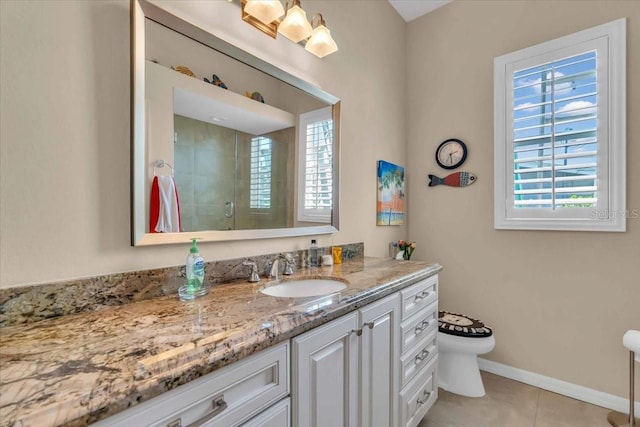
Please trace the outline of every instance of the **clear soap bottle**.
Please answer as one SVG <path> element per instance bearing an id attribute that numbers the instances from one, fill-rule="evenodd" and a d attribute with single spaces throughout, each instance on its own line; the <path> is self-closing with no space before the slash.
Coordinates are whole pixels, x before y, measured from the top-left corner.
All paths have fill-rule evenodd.
<path id="1" fill-rule="evenodd" d="M 317 247 L 316 239 L 312 239 L 311 244 L 309 248 L 309 266 L 312 267 L 317 267 L 318 265 L 318 245 Z"/>

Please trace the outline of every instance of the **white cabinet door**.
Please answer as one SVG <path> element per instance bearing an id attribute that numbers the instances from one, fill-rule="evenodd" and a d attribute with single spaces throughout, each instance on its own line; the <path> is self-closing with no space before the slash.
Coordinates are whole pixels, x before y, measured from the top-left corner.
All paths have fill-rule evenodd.
<path id="1" fill-rule="evenodd" d="M 357 386 L 358 372 L 357 335 L 353 332 L 358 329 L 357 313 L 351 313 L 292 339 L 292 387 L 293 425 L 297 427 L 357 427 Z"/>
<path id="2" fill-rule="evenodd" d="M 365 427 L 386 427 L 397 426 L 398 422 L 397 411 L 397 401 L 399 389 L 400 313 L 400 299 L 397 293 L 365 307 L 359 311 L 360 322 L 359 326 L 362 330 L 360 338 L 360 373 L 359 396 L 360 426 Z"/>

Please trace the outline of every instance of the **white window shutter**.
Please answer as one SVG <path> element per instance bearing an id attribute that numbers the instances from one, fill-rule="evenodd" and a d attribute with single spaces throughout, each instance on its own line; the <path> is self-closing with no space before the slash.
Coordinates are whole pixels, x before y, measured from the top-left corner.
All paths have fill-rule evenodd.
<path id="1" fill-rule="evenodd" d="M 250 189 L 249 193 L 251 209 L 271 209 L 271 192 L 272 170 L 272 151 L 273 145 L 271 139 L 263 136 L 258 136 L 251 139 L 250 166 Z"/>
<path id="2" fill-rule="evenodd" d="M 625 92 L 625 20 L 623 19 L 496 58 L 494 62 L 494 79 L 495 229 L 518 229 L 625 231 Z"/>
<path id="3" fill-rule="evenodd" d="M 331 218 L 333 199 L 333 139 L 334 131 L 331 107 L 321 109 L 300 115 L 299 126 L 299 142 L 298 217 L 298 221 L 331 223 Z"/>

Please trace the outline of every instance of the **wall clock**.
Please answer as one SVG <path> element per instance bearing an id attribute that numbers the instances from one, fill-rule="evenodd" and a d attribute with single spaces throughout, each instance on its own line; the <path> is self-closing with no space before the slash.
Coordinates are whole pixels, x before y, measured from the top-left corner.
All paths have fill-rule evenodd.
<path id="1" fill-rule="evenodd" d="M 465 162 L 467 155 L 467 148 L 463 141 L 456 139 L 447 139 L 439 145 L 436 151 L 435 158 L 438 165 L 444 169 L 454 169 L 459 167 Z"/>

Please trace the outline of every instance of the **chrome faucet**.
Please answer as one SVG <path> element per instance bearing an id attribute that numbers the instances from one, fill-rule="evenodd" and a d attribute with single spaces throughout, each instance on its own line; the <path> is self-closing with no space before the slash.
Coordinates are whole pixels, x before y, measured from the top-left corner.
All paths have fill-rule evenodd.
<path id="1" fill-rule="evenodd" d="M 258 268 L 256 262 L 250 259 L 247 259 L 242 262 L 242 265 L 251 267 L 250 276 L 248 280 L 248 281 L 253 283 L 258 282 L 259 282 L 260 278 L 258 272 Z"/>
<path id="2" fill-rule="evenodd" d="M 284 255 L 279 253 L 275 258 L 272 264 L 270 272 L 270 277 L 277 281 L 279 278 L 279 261 L 284 259 L 283 275 L 293 275 L 294 271 L 295 262 L 293 256 L 288 253 Z"/>
<path id="3" fill-rule="evenodd" d="M 280 256 L 277 256 L 274 260 L 271 267 L 270 274 L 270 278 L 274 279 L 276 281 L 280 280 L 279 279 L 279 262 Z"/>

